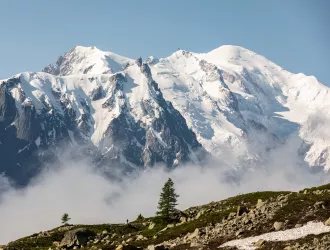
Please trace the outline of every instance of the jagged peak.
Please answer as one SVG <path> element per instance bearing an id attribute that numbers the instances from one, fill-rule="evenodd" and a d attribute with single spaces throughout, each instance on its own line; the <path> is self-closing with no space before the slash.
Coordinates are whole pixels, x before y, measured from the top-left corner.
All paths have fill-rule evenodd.
<path id="1" fill-rule="evenodd" d="M 148 64 L 152 65 L 158 63 L 159 61 L 160 60 L 156 57 L 152 56 L 148 56 L 145 62 Z"/>
<path id="2" fill-rule="evenodd" d="M 98 48 L 95 46 L 85 46 L 77 45 L 64 54 L 64 57 L 72 55 L 84 57 L 95 56 L 93 55 L 98 55 L 101 57 L 107 55 L 113 55 L 111 54 L 118 55 L 114 53 L 109 51 L 103 51 Z"/>
<path id="3" fill-rule="evenodd" d="M 179 49 L 178 50 L 171 54 L 168 58 L 168 59 L 172 58 L 176 58 L 187 57 L 197 54 L 196 53 L 185 50 Z"/>
<path id="4" fill-rule="evenodd" d="M 60 56 L 56 62 L 49 65 L 44 68 L 43 71 L 54 75 L 64 76 L 68 75 L 83 74 L 87 74 L 91 73 L 96 74 L 104 74 L 115 73 L 120 71 L 124 69 L 127 63 L 132 63 L 134 60 L 122 56 L 111 52 L 106 52 L 101 50 L 94 46 L 86 47 L 78 45 L 73 48 L 63 55 L 65 56 Z"/>

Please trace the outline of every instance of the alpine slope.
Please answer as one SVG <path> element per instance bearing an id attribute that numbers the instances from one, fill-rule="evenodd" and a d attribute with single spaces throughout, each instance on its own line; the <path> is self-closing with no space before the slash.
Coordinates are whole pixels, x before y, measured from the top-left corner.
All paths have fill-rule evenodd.
<path id="1" fill-rule="evenodd" d="M 87 155 L 99 166 L 109 166 L 117 165 L 129 169 L 143 169 L 160 164 L 172 168 L 184 163 L 202 165 L 206 157 L 212 156 L 234 169 L 250 168 L 270 159 L 268 155 L 275 154 L 280 149 L 290 150 L 293 158 L 310 167 L 327 170 L 330 168 L 330 135 L 327 131 L 327 126 L 330 122 L 330 99 L 329 88 L 321 83 L 313 76 L 290 73 L 262 56 L 239 46 L 224 45 L 207 53 L 196 53 L 180 50 L 165 58 L 152 57 L 132 59 L 109 52 L 104 52 L 95 47 L 87 47 L 77 46 L 58 58 L 56 62 L 47 66 L 40 72 L 25 72 L 0 81 L 0 158 L 5 160 L 0 163 L 0 172 L 20 183 L 24 183 L 40 171 L 45 163 L 56 162 L 69 146 L 77 147 L 76 156 Z"/>

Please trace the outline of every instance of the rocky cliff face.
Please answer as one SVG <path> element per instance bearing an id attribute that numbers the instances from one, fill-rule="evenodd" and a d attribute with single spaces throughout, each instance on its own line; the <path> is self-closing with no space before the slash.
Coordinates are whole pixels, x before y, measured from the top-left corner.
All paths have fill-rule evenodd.
<path id="1" fill-rule="evenodd" d="M 153 80 L 149 66 L 141 61 L 128 66 L 120 72 L 114 74 L 88 75 L 60 77 L 46 73 L 23 73 L 0 83 L 1 97 L 0 109 L 1 141 L 0 147 L 7 150 L 1 150 L 2 161 L 0 171 L 21 184 L 26 184 L 30 177 L 34 176 L 45 164 L 59 161 L 64 151 L 74 147 L 76 155 L 89 157 L 96 165 L 108 168 L 118 166 L 128 170 L 151 167 L 158 163 L 162 163 L 171 168 L 183 162 L 200 163 L 205 152 L 195 135 L 188 127 L 182 115 L 175 109 L 171 103 L 165 100 L 157 83 Z M 62 73 L 67 72 L 63 69 Z"/>

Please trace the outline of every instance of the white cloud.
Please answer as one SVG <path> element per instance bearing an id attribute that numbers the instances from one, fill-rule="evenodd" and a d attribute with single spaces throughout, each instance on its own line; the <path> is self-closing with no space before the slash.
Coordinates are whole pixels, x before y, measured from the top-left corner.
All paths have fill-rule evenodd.
<path id="1" fill-rule="evenodd" d="M 216 162 L 203 167 L 188 165 L 181 167 L 169 172 L 160 167 L 152 169 L 135 176 L 129 176 L 108 180 L 103 173 L 84 161 L 79 162 L 65 161 L 60 169 L 48 168 L 34 180 L 29 186 L 22 190 L 11 188 L 5 178 L 0 178 L 0 189 L 2 193 L 0 201 L 0 244 L 31 234 L 52 228 L 60 225 L 62 213 L 68 213 L 72 219 L 70 222 L 76 224 L 91 224 L 124 222 L 128 219 L 133 220 L 141 213 L 145 216 L 153 216 L 156 211 L 160 190 L 169 176 L 174 180 L 177 192 L 180 196 L 178 208 L 184 209 L 194 205 L 199 205 L 218 200 L 241 193 L 265 190 L 296 190 L 313 185 L 322 184 L 327 177 L 323 172 L 311 174 L 297 155 L 296 150 L 301 143 L 295 136 L 280 147 L 272 150 L 260 166 L 255 166 L 254 170 L 242 172 L 242 171 L 229 170 L 220 163 Z"/>

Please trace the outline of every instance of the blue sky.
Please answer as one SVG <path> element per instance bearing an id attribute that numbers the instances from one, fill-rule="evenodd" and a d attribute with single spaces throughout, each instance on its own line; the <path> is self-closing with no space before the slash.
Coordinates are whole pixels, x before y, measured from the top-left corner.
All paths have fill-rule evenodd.
<path id="1" fill-rule="evenodd" d="M 275 1 L 255 0 L 230 0 L 226 1 L 216 0 L 168 0 L 164 1 L 150 0 L 120 0 L 116 1 L 104 0 L 91 1 L 77 0 L 60 0 L 54 1 L 32 0 L 0 0 L 0 79 L 6 78 L 23 71 L 40 71 L 46 65 L 56 60 L 58 56 L 63 54 L 76 45 L 95 46 L 103 50 L 111 51 L 132 58 L 151 56 L 166 57 L 179 48 L 196 52 L 206 52 L 225 44 L 240 45 L 265 56 L 279 65 L 295 73 L 301 72 L 310 75 L 314 75 L 322 82 L 330 86 L 330 27 L 330 1 L 326 0 L 279 0 Z"/>

